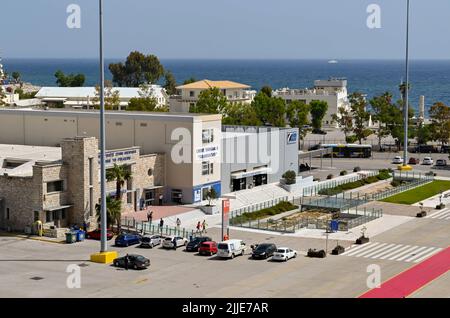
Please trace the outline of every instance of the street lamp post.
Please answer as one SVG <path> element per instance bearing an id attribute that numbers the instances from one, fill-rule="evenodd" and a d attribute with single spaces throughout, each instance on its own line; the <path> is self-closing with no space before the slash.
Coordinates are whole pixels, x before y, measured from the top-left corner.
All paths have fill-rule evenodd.
<path id="1" fill-rule="evenodd" d="M 408 155 L 407 146 L 408 148 L 408 134 L 409 108 L 409 18 L 410 4 L 410 0 L 407 0 L 407 13 L 406 36 L 406 75 L 405 90 L 404 113 L 404 147 L 403 166 L 406 167 L 408 163 L 407 159 Z"/>
<path id="2" fill-rule="evenodd" d="M 100 49 L 100 85 L 100 153 L 101 187 L 101 251 L 102 253 L 107 252 L 107 245 L 106 204 L 106 180 L 105 157 L 105 125 L 104 92 L 104 67 L 103 44 L 103 0 L 99 0 L 99 37 L 100 43 L 99 47 Z"/>

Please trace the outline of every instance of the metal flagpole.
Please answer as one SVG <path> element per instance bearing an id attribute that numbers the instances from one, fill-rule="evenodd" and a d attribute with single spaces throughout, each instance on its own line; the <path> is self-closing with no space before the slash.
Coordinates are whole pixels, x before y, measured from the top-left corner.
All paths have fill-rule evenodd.
<path id="1" fill-rule="evenodd" d="M 102 253 L 107 251 L 107 232 L 106 193 L 106 180 L 105 157 L 105 120 L 104 97 L 104 87 L 105 83 L 104 74 L 104 67 L 103 44 L 103 0 L 99 0 L 99 14 L 100 46 L 100 158 L 101 180 L 101 251 Z"/>
<path id="2" fill-rule="evenodd" d="M 407 149 L 408 145 L 408 135 L 409 107 L 409 18 L 410 0 L 407 0 L 407 14 L 406 37 L 406 77 L 405 90 L 404 113 L 404 153 L 403 164 L 405 167 L 408 163 L 407 159 L 408 153 Z"/>

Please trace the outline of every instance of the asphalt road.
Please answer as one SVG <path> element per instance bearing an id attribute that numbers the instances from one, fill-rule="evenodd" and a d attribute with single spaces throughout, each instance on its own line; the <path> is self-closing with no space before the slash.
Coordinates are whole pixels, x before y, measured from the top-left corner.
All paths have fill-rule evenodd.
<path id="1" fill-rule="evenodd" d="M 151 259 L 151 266 L 148 270 L 140 271 L 117 269 L 109 265 L 94 264 L 88 261 L 90 254 L 97 251 L 100 243 L 91 241 L 69 245 L 35 241 L 10 237 L 0 237 L 0 297 L 188 297 L 356 297 L 367 291 L 368 265 L 380 265 L 381 273 L 381 282 L 387 280 L 415 264 L 409 262 L 360 256 L 329 256 L 325 259 L 311 259 L 303 255 L 309 247 L 324 248 L 325 240 L 299 238 L 267 234 L 233 231 L 231 237 L 244 239 L 248 245 L 263 242 L 270 242 L 295 248 L 302 253 L 297 258 L 284 263 L 279 263 L 263 260 L 251 260 L 248 255 L 230 260 L 221 260 L 215 257 L 204 257 L 185 252 L 181 248 L 176 251 L 158 248 L 142 250 L 135 247 L 121 248 L 110 247 L 119 251 L 120 255 L 139 253 Z M 450 221 L 411 218 L 409 222 L 371 238 L 371 242 L 414 245 L 428 247 L 444 248 L 450 246 Z M 434 281 L 412 295 L 414 297 L 450 297 L 450 289 L 447 274 Z M 72 290 L 65 284 L 69 275 L 66 271 L 69 264 L 81 265 L 81 288 Z M 219 229 L 211 229 L 209 234 L 217 238 Z"/>

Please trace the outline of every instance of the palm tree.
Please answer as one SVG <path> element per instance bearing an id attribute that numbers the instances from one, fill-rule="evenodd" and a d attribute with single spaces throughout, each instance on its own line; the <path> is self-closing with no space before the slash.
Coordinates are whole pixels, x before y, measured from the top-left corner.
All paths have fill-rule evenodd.
<path id="1" fill-rule="evenodd" d="M 118 226 L 118 230 L 120 233 L 121 225 L 121 220 L 122 204 L 121 200 L 116 199 L 110 196 L 107 196 L 106 201 L 107 224 L 107 228 L 110 228 L 112 225 L 117 224 Z M 98 222 L 100 223 L 101 221 L 101 206 L 100 204 L 96 204 L 95 208 L 97 213 Z"/>
<path id="2" fill-rule="evenodd" d="M 121 190 L 126 181 L 130 180 L 132 176 L 131 172 L 127 166 L 120 166 L 116 164 L 114 164 L 113 168 L 107 170 L 106 177 L 108 181 L 115 181 L 116 183 L 116 198 L 117 200 L 121 200 L 121 194 L 122 196 Z"/>

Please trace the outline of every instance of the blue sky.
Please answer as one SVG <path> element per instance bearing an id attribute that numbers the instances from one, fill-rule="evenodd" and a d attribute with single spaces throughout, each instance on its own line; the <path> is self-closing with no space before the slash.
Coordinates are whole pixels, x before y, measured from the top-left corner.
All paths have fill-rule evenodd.
<path id="1" fill-rule="evenodd" d="M 111 58 L 124 58 L 132 49 L 155 54 L 162 58 L 254 58 L 258 59 L 349 58 L 395 59 L 404 57 L 405 9 L 406 0 L 105 0 L 105 56 Z M 0 37 L 0 53 L 9 58 L 20 57 L 39 58 L 96 57 L 98 48 L 97 0 L 2 0 L 0 26 L 2 30 Z M 413 59 L 450 59 L 450 0 L 411 0 L 411 55 Z M 66 24 L 66 7 L 72 3 L 81 5 L 81 29 L 67 29 Z M 366 7 L 373 2 L 381 7 L 381 29 L 369 29 L 366 25 Z"/>

